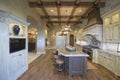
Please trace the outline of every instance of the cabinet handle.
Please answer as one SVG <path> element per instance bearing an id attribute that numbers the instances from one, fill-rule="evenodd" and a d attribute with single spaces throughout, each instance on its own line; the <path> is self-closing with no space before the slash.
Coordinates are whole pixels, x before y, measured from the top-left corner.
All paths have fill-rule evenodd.
<path id="1" fill-rule="evenodd" d="M 19 54 L 20 57 L 22 54 Z"/>

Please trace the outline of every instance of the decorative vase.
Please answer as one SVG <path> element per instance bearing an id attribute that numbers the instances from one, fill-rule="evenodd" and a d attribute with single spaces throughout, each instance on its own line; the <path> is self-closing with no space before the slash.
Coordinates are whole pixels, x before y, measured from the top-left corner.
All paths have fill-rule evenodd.
<path id="1" fill-rule="evenodd" d="M 19 34 L 20 30 L 19 26 L 18 25 L 14 25 L 13 30 L 14 34 L 17 35 Z"/>

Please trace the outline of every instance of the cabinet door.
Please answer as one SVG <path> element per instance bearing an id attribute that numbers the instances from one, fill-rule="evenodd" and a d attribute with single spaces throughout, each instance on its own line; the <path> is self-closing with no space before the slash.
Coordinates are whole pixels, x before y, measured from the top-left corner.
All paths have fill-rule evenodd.
<path id="1" fill-rule="evenodd" d="M 111 18 L 112 17 L 108 16 L 104 18 L 103 19 L 103 25 L 105 26 L 110 24 L 111 22 Z"/>
<path id="2" fill-rule="evenodd" d="M 104 35 L 103 33 L 105 41 L 106 42 L 112 42 L 112 26 L 110 25 L 108 25 L 104 27 Z"/>
<path id="3" fill-rule="evenodd" d="M 24 65 L 24 53 L 23 55 L 22 53 L 18 55 L 18 61 L 17 59 L 18 63 L 17 61 L 18 67 L 18 69 L 23 67 Z"/>
<path id="4" fill-rule="evenodd" d="M 17 62 L 18 66 L 18 68 L 20 68 L 24 67 L 27 63 L 27 57 L 25 51 L 21 51 L 23 52 L 19 53 Z"/>
<path id="5" fill-rule="evenodd" d="M 117 12 L 113 13 L 112 16 L 112 24 L 117 23 L 119 23 L 120 19 L 120 14 L 118 10 Z"/>
<path id="6" fill-rule="evenodd" d="M 107 57 L 106 55 L 108 61 L 107 65 L 107 69 L 108 69 L 114 73 L 117 71 L 115 71 L 116 67 L 116 57 L 113 55 L 108 53 Z"/>
<path id="7" fill-rule="evenodd" d="M 101 51 L 98 55 L 98 62 L 100 65 L 104 65 L 104 56 L 103 58 Z"/>
<path id="8" fill-rule="evenodd" d="M 18 69 L 18 62 L 17 64 L 18 60 L 18 56 L 14 55 L 12 55 L 11 57 L 10 55 L 9 66 L 9 74 L 12 75 L 16 73 Z"/>
<path id="9" fill-rule="evenodd" d="M 120 58 L 119 56 L 118 67 L 118 71 L 120 77 Z"/>
<path id="10" fill-rule="evenodd" d="M 120 30 L 119 32 L 120 28 L 120 24 L 113 24 L 112 28 L 113 32 L 112 33 L 112 38 L 114 42 L 120 42 Z"/>
<path id="11" fill-rule="evenodd" d="M 118 76 L 120 76 L 120 57 L 117 57 L 117 67 L 116 71 Z"/>

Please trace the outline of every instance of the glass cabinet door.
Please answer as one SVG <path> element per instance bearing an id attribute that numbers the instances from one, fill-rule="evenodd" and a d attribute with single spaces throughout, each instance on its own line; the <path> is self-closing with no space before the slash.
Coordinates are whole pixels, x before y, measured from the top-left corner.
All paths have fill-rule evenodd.
<path id="1" fill-rule="evenodd" d="M 110 22 L 110 17 L 106 17 L 108 18 L 104 18 L 104 25 L 108 25 L 112 22 Z"/>
<path id="2" fill-rule="evenodd" d="M 120 14 L 118 13 L 114 14 L 112 16 L 112 23 L 114 23 L 119 22 L 120 16 Z"/>

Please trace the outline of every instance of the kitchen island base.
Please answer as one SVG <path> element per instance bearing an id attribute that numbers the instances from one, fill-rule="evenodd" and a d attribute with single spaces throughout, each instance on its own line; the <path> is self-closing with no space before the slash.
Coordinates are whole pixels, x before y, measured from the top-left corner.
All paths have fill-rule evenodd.
<path id="1" fill-rule="evenodd" d="M 73 77 L 72 76 L 76 75 L 80 75 L 84 77 L 88 76 L 87 75 L 87 58 L 85 57 L 80 56 L 78 57 L 65 57 L 65 71 L 67 71 L 69 75 L 69 76 Z"/>

